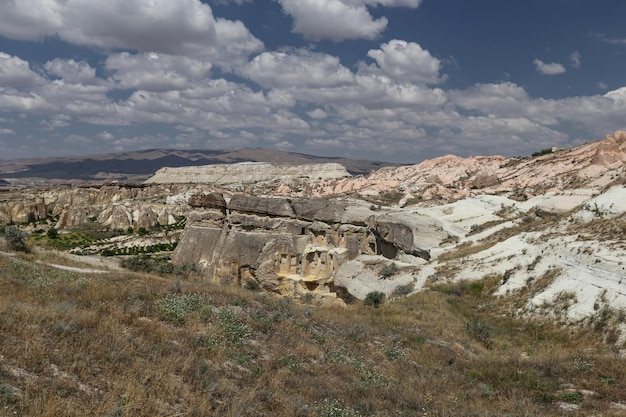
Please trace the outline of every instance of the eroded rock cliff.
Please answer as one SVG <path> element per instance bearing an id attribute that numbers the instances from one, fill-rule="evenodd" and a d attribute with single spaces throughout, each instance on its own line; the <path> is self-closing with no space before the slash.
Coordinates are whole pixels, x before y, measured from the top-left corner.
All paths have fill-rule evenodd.
<path id="1" fill-rule="evenodd" d="M 362 255 L 381 255 L 392 260 L 402 253 L 429 259 L 430 249 L 437 246 L 447 235 L 435 219 L 423 215 L 386 213 L 373 211 L 366 202 L 344 199 L 293 199 L 244 195 L 233 195 L 224 210 L 213 208 L 189 220 L 173 256 L 173 262 L 181 264 L 188 263 L 201 266 L 206 276 L 215 280 L 235 282 L 240 285 L 258 285 L 265 289 L 296 297 L 309 293 L 322 298 L 335 298 L 334 281 L 341 265 Z"/>

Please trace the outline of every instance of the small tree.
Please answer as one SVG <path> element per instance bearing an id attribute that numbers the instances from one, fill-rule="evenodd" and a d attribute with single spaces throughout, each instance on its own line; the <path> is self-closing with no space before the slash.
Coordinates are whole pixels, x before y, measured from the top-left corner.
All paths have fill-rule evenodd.
<path id="1" fill-rule="evenodd" d="M 18 226 L 9 225 L 4 228 L 4 237 L 10 249 L 18 251 L 28 252 L 27 242 L 28 234 L 17 227 Z"/>
<path id="2" fill-rule="evenodd" d="M 57 239 L 58 237 L 58 230 L 54 227 L 52 227 L 48 229 L 47 233 L 47 237 L 51 239 Z"/>
<path id="3" fill-rule="evenodd" d="M 384 293 L 379 291 L 374 291 L 367 294 L 365 300 L 364 299 L 364 304 L 369 306 L 373 306 L 377 308 L 383 303 L 384 303 L 386 297 Z"/>

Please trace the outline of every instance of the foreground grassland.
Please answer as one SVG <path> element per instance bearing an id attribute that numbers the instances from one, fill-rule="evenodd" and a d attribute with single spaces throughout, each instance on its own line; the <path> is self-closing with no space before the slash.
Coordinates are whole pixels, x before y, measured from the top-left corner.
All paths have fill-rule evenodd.
<path id="1" fill-rule="evenodd" d="M 0 256 L 0 416 L 330 416 L 613 416 L 626 415 L 626 362 L 613 348 L 600 344 L 597 332 L 555 327 L 547 323 L 517 321 L 505 315 L 514 300 L 492 299 L 490 282 L 440 287 L 375 308 L 356 304 L 346 308 L 317 306 L 244 289 L 204 282 L 195 276 L 162 276 L 125 272 L 86 274 L 56 269 L 35 261 L 37 255 Z M 563 407 L 579 407 L 565 412 Z"/>

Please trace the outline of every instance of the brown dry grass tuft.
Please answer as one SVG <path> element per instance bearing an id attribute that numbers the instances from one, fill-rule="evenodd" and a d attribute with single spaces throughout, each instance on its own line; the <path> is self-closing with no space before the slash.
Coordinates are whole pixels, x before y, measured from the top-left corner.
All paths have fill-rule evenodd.
<path id="1" fill-rule="evenodd" d="M 626 402 L 626 363 L 611 350 L 597 342 L 597 333 L 576 332 L 543 322 L 523 322 L 506 316 L 507 299 L 494 300 L 490 295 L 496 279 L 492 277 L 482 282 L 440 286 L 374 309 L 357 304 L 346 308 L 301 305 L 292 300 L 236 288 L 183 279 L 173 285 L 171 279 L 128 273 L 87 275 L 57 270 L 34 262 L 33 256 L 0 257 L 0 415 L 39 416 L 412 416 L 555 416 L 563 414 L 557 405 L 566 387 L 594 391 L 596 395 L 582 398 L 579 410 L 568 415 L 619 415 L 612 403 Z"/>

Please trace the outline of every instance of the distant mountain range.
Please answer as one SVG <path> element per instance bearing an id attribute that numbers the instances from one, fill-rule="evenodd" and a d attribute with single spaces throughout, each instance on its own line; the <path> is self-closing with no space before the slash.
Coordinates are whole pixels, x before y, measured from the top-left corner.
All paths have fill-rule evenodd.
<path id="1" fill-rule="evenodd" d="M 0 161 L 0 178 L 13 183 L 48 183 L 71 182 L 88 182 L 114 180 L 125 181 L 142 181 L 153 175 L 160 168 L 236 163 L 241 162 L 267 162 L 279 165 L 297 165 L 332 162 L 342 164 L 352 175 L 365 174 L 385 166 L 397 166 L 393 163 L 334 157 L 324 157 L 260 148 L 244 148 L 233 150 L 187 150 L 155 149 L 118 153 L 113 153 L 72 157 L 54 157 Z"/>

